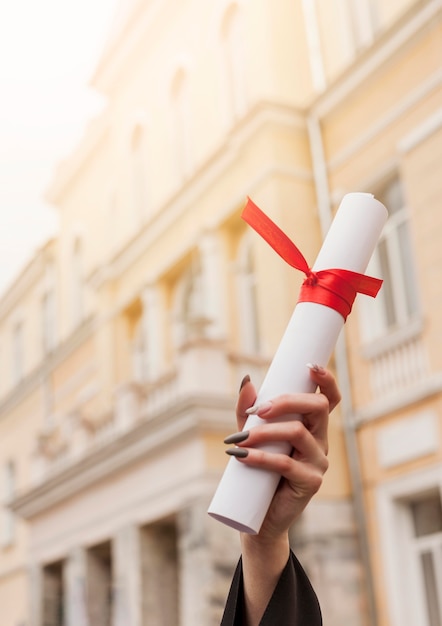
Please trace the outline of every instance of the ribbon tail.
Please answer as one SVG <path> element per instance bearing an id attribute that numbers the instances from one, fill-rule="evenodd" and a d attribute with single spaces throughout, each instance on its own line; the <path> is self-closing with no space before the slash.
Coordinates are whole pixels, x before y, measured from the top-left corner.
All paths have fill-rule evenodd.
<path id="1" fill-rule="evenodd" d="M 247 203 L 241 216 L 289 265 L 304 272 L 307 276 L 310 270 L 306 260 L 300 251 L 295 245 L 279 227 L 248 198 Z"/>
<path id="2" fill-rule="evenodd" d="M 355 291 L 374 298 L 376 297 L 383 283 L 383 280 L 348 270 L 340 269 L 335 271 L 351 284 Z"/>

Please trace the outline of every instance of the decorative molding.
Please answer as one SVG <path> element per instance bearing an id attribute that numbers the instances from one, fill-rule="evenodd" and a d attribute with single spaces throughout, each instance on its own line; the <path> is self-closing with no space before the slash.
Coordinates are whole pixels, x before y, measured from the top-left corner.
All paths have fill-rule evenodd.
<path id="1" fill-rule="evenodd" d="M 94 318 L 90 317 L 83 322 L 67 339 L 41 361 L 38 366 L 16 385 L 4 398 L 0 399 L 0 420 L 12 410 L 16 406 L 24 400 L 27 396 L 38 388 L 44 378 L 65 360 L 91 336 L 95 327 Z"/>
<path id="2" fill-rule="evenodd" d="M 383 417 L 390 413 L 404 409 L 421 401 L 426 400 L 431 397 L 442 393 L 442 372 L 437 372 L 418 383 L 402 390 L 400 394 L 395 393 L 389 396 L 380 399 L 367 406 L 357 409 L 354 416 L 357 429 L 366 422 L 375 420 Z"/>
<path id="3" fill-rule="evenodd" d="M 348 161 L 366 145 L 385 130 L 390 127 L 402 116 L 407 112 L 412 109 L 432 92 L 439 90 L 442 86 L 442 69 L 432 75 L 417 88 L 407 95 L 398 105 L 387 111 L 385 115 L 379 119 L 364 132 L 360 133 L 357 140 L 347 145 L 328 162 L 328 170 L 332 171 Z"/>
<path id="4" fill-rule="evenodd" d="M 193 174 L 162 206 L 153 208 L 153 214 L 143 227 L 113 258 L 108 269 L 98 268 L 88 278 L 98 290 L 107 281 L 111 281 L 123 273 L 176 221 L 177 217 L 195 205 L 201 196 L 213 185 L 214 181 L 220 178 L 228 167 L 232 167 L 242 146 L 247 144 L 266 124 L 274 124 L 306 131 L 306 120 L 300 110 L 267 102 L 261 102 L 254 107 L 242 120 L 238 121 L 224 142 Z M 255 176 L 260 180 L 279 174 L 310 182 L 313 180 L 313 173 L 308 169 L 276 165 L 266 167 Z M 154 282 L 158 275 L 168 268 L 155 265 L 154 274 L 143 277 L 146 282 Z M 182 249 L 178 247 L 174 250 L 176 259 L 180 258 L 189 247 L 189 242 L 182 242 Z M 257 184 L 252 181 L 245 181 L 244 189 L 239 204 L 243 202 L 252 185 Z M 175 261 L 169 256 L 166 263 L 168 267 Z M 212 223 L 204 225 L 208 228 L 213 228 L 217 225 Z M 225 215 L 218 214 L 217 220 L 221 222 Z M 230 203 L 226 210 L 232 211 Z"/>
<path id="5" fill-rule="evenodd" d="M 421 411 L 415 414 L 381 427 L 376 431 L 377 452 L 380 466 L 384 468 L 390 468 L 422 457 L 436 452 L 439 448 L 439 441 L 438 414 L 433 411 Z"/>
<path id="6" fill-rule="evenodd" d="M 399 141 L 398 146 L 398 151 L 403 154 L 408 153 L 441 129 L 442 129 L 442 108 L 441 108 L 423 122 L 417 126 Z"/>
<path id="7" fill-rule="evenodd" d="M 220 411 L 230 413 L 232 409 L 232 399 L 227 397 L 206 397 L 201 396 L 186 398 L 171 408 L 139 423 L 131 430 L 93 450 L 82 459 L 70 465 L 64 465 L 57 474 L 53 475 L 40 485 L 15 498 L 11 505 L 11 509 L 25 519 L 29 519 L 57 504 L 127 466 L 160 451 L 186 436 L 190 436 L 203 429 L 211 431 L 225 428 L 225 422 L 216 414 Z"/>
<path id="8" fill-rule="evenodd" d="M 442 5 L 441 0 L 431 0 L 422 7 L 412 9 L 392 30 L 388 30 L 375 44 L 370 47 L 366 53 L 361 55 L 351 67 L 311 105 L 312 113 L 320 118 L 324 117 L 338 106 L 352 93 L 371 76 L 383 66 L 392 59 L 393 55 L 410 42 L 415 35 L 423 34 L 430 25 L 434 24 L 435 19 L 442 17 Z"/>
<path id="9" fill-rule="evenodd" d="M 408 342 L 419 337 L 422 333 L 424 326 L 424 321 L 422 317 L 418 317 L 404 326 L 393 331 L 390 331 L 376 339 L 367 343 L 361 345 L 361 353 L 363 358 L 369 360 L 373 359 L 399 347 Z"/>

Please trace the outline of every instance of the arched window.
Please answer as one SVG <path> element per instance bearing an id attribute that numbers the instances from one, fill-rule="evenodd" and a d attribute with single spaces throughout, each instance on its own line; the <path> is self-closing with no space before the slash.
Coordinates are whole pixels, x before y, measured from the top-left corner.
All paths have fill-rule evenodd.
<path id="1" fill-rule="evenodd" d="M 147 366 L 147 347 L 146 334 L 143 325 L 143 318 L 140 316 L 134 325 L 131 348 L 133 377 L 136 383 L 144 383 L 147 378 L 148 373 Z"/>
<path id="2" fill-rule="evenodd" d="M 257 285 L 253 253 L 248 235 L 245 235 L 242 241 L 239 249 L 237 267 L 237 294 L 239 326 L 241 347 L 246 353 L 255 353 L 259 351 L 260 345 L 256 289 Z"/>
<path id="3" fill-rule="evenodd" d="M 183 179 L 190 174 L 192 166 L 191 133 L 191 112 L 188 79 L 185 71 L 181 67 L 176 73 L 172 82 L 171 90 L 172 112 L 173 119 L 172 123 L 173 141 L 173 146 L 175 161 L 176 172 L 179 179 Z"/>
<path id="4" fill-rule="evenodd" d="M 192 338 L 200 337 L 205 335 L 205 327 L 209 321 L 204 310 L 203 275 L 199 257 L 195 257 L 187 269 L 182 276 L 177 286 L 176 290 L 174 310 L 175 326 L 175 343 L 179 346 Z"/>
<path id="5" fill-rule="evenodd" d="M 146 154 L 146 142 L 145 131 L 141 124 L 137 124 L 133 131 L 131 139 L 131 155 L 133 198 L 134 215 L 137 223 L 147 214 L 147 177 Z"/>
<path id="6" fill-rule="evenodd" d="M 12 362 L 13 370 L 12 368 L 13 384 L 16 385 L 24 378 L 25 364 L 24 362 L 25 358 L 25 348 L 24 327 L 24 323 L 21 319 L 13 326 L 12 343 Z"/>
<path id="7" fill-rule="evenodd" d="M 56 342 L 56 301 L 55 278 L 55 270 L 53 261 L 49 261 L 46 266 L 45 271 L 45 283 L 41 303 L 41 321 L 42 343 L 43 353 L 48 354 L 55 348 Z"/>
<path id="8" fill-rule="evenodd" d="M 72 321 L 74 326 L 78 325 L 82 321 L 84 313 L 84 279 L 83 270 L 83 244 L 79 236 L 74 241 L 72 249 L 71 277 L 71 309 Z"/>
<path id="9" fill-rule="evenodd" d="M 224 15 L 221 26 L 221 45 L 222 99 L 224 103 L 224 107 L 226 122 L 229 124 L 244 113 L 246 102 L 244 56 L 244 52 L 239 11 L 236 4 L 232 4 L 227 10 Z"/>

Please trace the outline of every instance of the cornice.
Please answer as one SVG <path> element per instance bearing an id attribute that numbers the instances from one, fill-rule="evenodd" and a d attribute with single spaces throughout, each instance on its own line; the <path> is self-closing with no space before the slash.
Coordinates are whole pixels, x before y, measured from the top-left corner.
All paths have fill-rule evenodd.
<path id="1" fill-rule="evenodd" d="M 92 316 L 83 322 L 70 336 L 51 353 L 45 357 L 35 369 L 30 373 L 0 401 L 0 420 L 7 415 L 14 407 L 23 402 L 23 400 L 39 386 L 44 378 L 48 376 L 51 372 L 83 344 L 86 339 L 93 333 L 95 320 Z"/>
<path id="2" fill-rule="evenodd" d="M 301 109 L 267 101 L 260 101 L 242 119 L 237 122 L 226 136 L 225 141 L 207 158 L 197 167 L 188 180 L 169 196 L 161 206 L 156 207 L 155 213 L 110 261 L 105 268 L 100 267 L 89 277 L 95 288 L 100 288 L 107 282 L 115 279 L 123 273 L 174 223 L 178 216 L 191 209 L 204 193 L 224 174 L 225 170 L 233 165 L 242 146 L 247 145 L 253 137 L 267 125 L 272 124 L 307 132 L 305 112 Z M 265 167 L 267 175 L 278 173 L 282 175 L 303 180 L 312 181 L 314 176 L 310 170 L 301 168 L 274 165 Z M 246 180 L 239 202 L 241 205 L 254 183 Z M 154 275 L 146 277 L 146 282 L 153 281 L 162 272 L 157 264 Z M 226 216 L 221 213 L 215 212 L 219 223 Z M 174 253 L 178 259 L 182 251 L 177 248 Z M 213 229 L 217 224 L 204 225 Z M 170 256 L 167 262 L 169 267 L 172 262 Z M 226 209 L 227 213 L 231 211 L 231 204 Z M 184 242 L 186 250 L 190 242 Z"/>
<path id="3" fill-rule="evenodd" d="M 16 305 L 19 300 L 41 279 L 43 278 L 47 260 L 50 256 L 49 250 L 56 243 L 56 238 L 51 238 L 42 245 L 25 266 L 14 281 L 6 291 L 0 298 L 0 320 L 5 318 Z"/>
<path id="4" fill-rule="evenodd" d="M 324 92 L 313 100 L 309 107 L 311 114 L 319 118 L 323 118 L 337 107 L 352 93 L 360 87 L 368 77 L 372 76 L 387 63 L 392 61 L 393 57 L 412 41 L 415 37 L 422 36 L 428 27 L 434 25 L 436 21 L 442 19 L 442 0 L 431 0 L 423 5 L 419 3 L 411 8 L 392 28 L 382 33 L 377 41 L 362 54 L 344 71 L 342 75 L 326 88 Z"/>
<path id="5" fill-rule="evenodd" d="M 130 13 L 125 19 L 123 24 L 109 40 L 90 82 L 92 86 L 107 95 L 111 94 L 114 85 L 127 63 L 129 57 L 146 35 L 147 31 L 151 28 L 160 11 L 164 9 L 164 2 L 160 0 L 138 0 L 134 5 Z"/>
<path id="6" fill-rule="evenodd" d="M 90 452 L 81 459 L 62 469 L 48 478 L 40 485 L 18 496 L 10 505 L 12 510 L 25 519 L 30 519 L 45 511 L 88 487 L 134 463 L 151 455 L 160 453 L 162 449 L 188 436 L 193 436 L 202 431 L 217 431 L 224 428 L 225 424 L 219 413 L 231 414 L 234 401 L 226 396 L 219 397 L 207 396 L 194 396 L 182 400 L 172 407 L 138 423 L 134 428 Z"/>
<path id="7" fill-rule="evenodd" d="M 99 148 L 110 136 L 111 124 L 108 114 L 108 110 L 106 108 L 102 113 L 90 121 L 86 127 L 82 138 L 74 149 L 64 161 L 60 162 L 56 170 L 55 175 L 44 195 L 45 200 L 56 208 L 60 209 L 60 201 L 63 195 L 69 187 L 75 183 L 75 181 L 88 164 L 94 154 Z"/>
<path id="8" fill-rule="evenodd" d="M 410 92 L 392 108 L 388 110 L 371 125 L 366 127 L 363 132 L 358 135 L 356 139 L 346 146 L 328 161 L 328 165 L 329 171 L 333 171 L 338 168 L 343 164 L 351 160 L 351 158 L 377 137 L 389 128 L 404 115 L 414 108 L 431 94 L 439 91 L 442 86 L 442 70 L 438 70 L 429 76 L 418 85 L 415 89 Z M 437 126 L 429 124 L 428 126 L 427 135 L 436 130 Z M 426 135 L 422 134 L 420 140 L 424 139 Z"/>

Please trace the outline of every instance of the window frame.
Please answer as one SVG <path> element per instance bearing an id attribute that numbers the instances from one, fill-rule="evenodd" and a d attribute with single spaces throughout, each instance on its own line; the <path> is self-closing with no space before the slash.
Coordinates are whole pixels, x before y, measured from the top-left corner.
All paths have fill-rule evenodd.
<path id="1" fill-rule="evenodd" d="M 403 191 L 403 183 L 397 173 L 374 192 L 375 197 L 384 204 L 389 212 L 389 217 L 384 227 L 377 246 L 370 260 L 366 273 L 384 279 L 384 283 L 376 299 L 361 295 L 358 299 L 358 305 L 360 313 L 360 326 L 363 343 L 369 345 L 395 334 L 400 338 L 405 329 L 415 326 L 422 316 L 419 292 L 416 276 L 416 266 L 410 227 L 410 212 Z M 402 198 L 401 205 L 390 210 L 384 198 L 390 192 L 395 190 L 391 187 L 394 183 L 399 184 Z M 400 246 L 400 236 L 399 229 L 406 226 L 407 251 L 408 267 L 403 264 Z M 395 277 L 390 283 L 383 270 L 380 255 L 380 250 L 385 244 L 388 274 Z M 392 304 L 392 320 L 388 321 L 388 298 Z M 408 303 L 415 300 L 415 308 L 411 308 Z"/>
<path id="2" fill-rule="evenodd" d="M 442 499 L 442 464 L 427 469 L 404 475 L 392 481 L 378 486 L 376 494 L 378 529 L 380 544 L 379 552 L 382 564 L 382 570 L 385 581 L 384 587 L 391 626 L 431 626 L 427 616 L 427 606 L 423 576 L 419 573 L 420 565 L 416 558 L 416 550 L 413 523 L 410 507 L 412 501 L 423 495 L 437 491 Z"/>
<path id="3" fill-rule="evenodd" d="M 16 523 L 16 518 L 14 512 L 8 508 L 9 502 L 13 499 L 16 489 L 16 466 L 13 460 L 9 459 L 3 466 L 2 470 L 2 512 L 0 546 L 5 548 L 13 544 L 15 539 Z"/>

